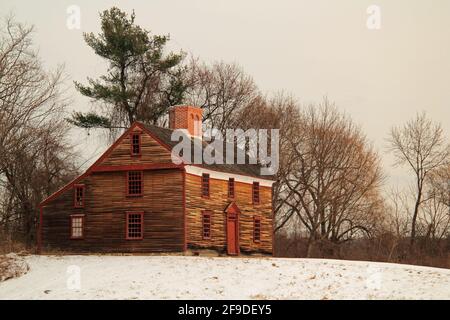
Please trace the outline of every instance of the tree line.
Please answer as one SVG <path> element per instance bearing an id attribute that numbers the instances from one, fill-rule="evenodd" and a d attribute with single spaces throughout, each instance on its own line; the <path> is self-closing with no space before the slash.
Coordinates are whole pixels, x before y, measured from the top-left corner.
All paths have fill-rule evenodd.
<path id="1" fill-rule="evenodd" d="M 77 172 L 75 157 L 67 138 L 68 128 L 64 118 L 64 112 L 68 101 L 63 97 L 62 86 L 63 71 L 60 67 L 53 71 L 45 71 L 32 43 L 32 35 L 33 29 L 16 22 L 11 16 L 2 21 L 0 32 L 0 216 L 1 236 L 7 240 L 19 240 L 31 247 L 35 242 L 35 231 L 37 216 L 37 205 L 45 197 L 55 191 L 63 184 L 69 181 Z"/>
<path id="2" fill-rule="evenodd" d="M 174 104 L 190 104 L 204 108 L 204 126 L 221 130 L 229 128 L 280 129 L 280 166 L 274 191 L 276 255 L 292 256 L 355 258 L 355 252 L 361 252 L 361 258 L 389 261 L 428 263 L 424 257 L 445 257 L 450 247 L 450 148 L 443 128 L 423 113 L 386 133 L 388 143 L 385 150 L 395 156 L 398 165 L 409 169 L 414 183 L 411 188 L 386 191 L 386 177 L 379 154 L 357 124 L 325 97 L 320 103 L 303 106 L 291 95 L 282 92 L 272 95 L 265 94 L 239 65 L 222 62 L 206 63 L 183 52 L 166 52 L 169 35 L 155 35 L 135 24 L 135 13 L 127 14 L 116 7 L 100 13 L 101 34 L 84 33 L 85 42 L 101 58 L 108 62 L 108 69 L 104 75 L 85 83 L 75 82 L 77 92 L 92 99 L 91 112 L 75 111 L 68 115 L 68 102 L 62 89 L 62 69 L 51 72 L 44 70 L 32 45 L 31 29 L 8 19 L 2 29 L 0 55 L 0 221 L 3 237 L 19 237 L 29 245 L 33 242 L 37 203 L 74 177 L 79 171 L 78 161 L 68 140 L 70 127 L 106 130 L 113 139 L 134 121 L 167 126 L 167 109 Z"/>

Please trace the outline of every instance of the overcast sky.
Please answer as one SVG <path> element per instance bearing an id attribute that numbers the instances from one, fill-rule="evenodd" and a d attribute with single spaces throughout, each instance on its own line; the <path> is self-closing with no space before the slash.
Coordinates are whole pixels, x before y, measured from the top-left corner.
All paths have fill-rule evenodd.
<path id="1" fill-rule="evenodd" d="M 389 183 L 405 182 L 404 170 L 391 168 L 393 161 L 385 152 L 385 140 L 391 126 L 403 122 L 424 110 L 435 120 L 441 122 L 448 136 L 450 129 L 450 0 L 389 0 L 369 1 L 363 0 L 251 1 L 224 0 L 80 1 L 42 0 L 38 1 L 0 0 L 0 11 L 3 15 L 14 13 L 17 20 L 35 26 L 35 43 L 46 66 L 53 68 L 60 64 L 65 64 L 74 110 L 89 110 L 89 101 L 79 95 L 70 83 L 74 80 L 84 81 L 87 76 L 95 77 L 105 72 L 105 65 L 83 41 L 82 32 L 99 32 L 99 12 L 114 5 L 129 12 L 135 8 L 137 24 L 157 34 L 171 33 L 171 49 L 182 49 L 208 61 L 221 60 L 238 63 L 251 75 L 263 91 L 272 92 L 283 90 L 296 96 L 301 103 L 319 102 L 325 95 L 349 114 L 363 129 L 383 157 L 385 172 L 391 176 Z M 103 150 L 95 134 L 87 135 L 79 132 L 80 146 L 86 159 Z M 381 11 L 381 30 L 372 30 L 367 27 L 367 7 L 377 4 Z M 81 26 L 80 30 L 67 28 L 67 7 L 77 5 L 81 10 Z"/>

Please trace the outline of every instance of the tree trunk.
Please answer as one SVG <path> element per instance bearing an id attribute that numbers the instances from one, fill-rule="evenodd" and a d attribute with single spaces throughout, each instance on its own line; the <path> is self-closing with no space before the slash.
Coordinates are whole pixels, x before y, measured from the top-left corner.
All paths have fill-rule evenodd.
<path id="1" fill-rule="evenodd" d="M 414 209 L 414 212 L 412 220 L 411 237 L 410 241 L 410 245 L 411 247 L 414 245 L 416 236 L 416 223 L 419 209 L 422 195 L 422 188 L 420 182 L 418 184 L 418 193 Z"/>
<path id="2" fill-rule="evenodd" d="M 315 244 L 315 237 L 314 235 L 310 235 L 307 246 L 306 258 L 310 258 L 312 257 L 313 251 Z"/>
<path id="3" fill-rule="evenodd" d="M 35 233 L 34 226 L 34 211 L 31 204 L 29 203 L 25 203 L 24 206 L 24 227 L 25 237 L 26 247 L 28 248 L 32 247 L 34 243 L 33 238 L 34 240 L 34 231 Z"/>

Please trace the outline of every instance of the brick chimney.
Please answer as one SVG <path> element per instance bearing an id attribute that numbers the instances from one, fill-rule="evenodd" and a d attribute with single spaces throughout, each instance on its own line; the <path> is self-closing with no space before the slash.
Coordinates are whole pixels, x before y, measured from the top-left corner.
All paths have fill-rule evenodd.
<path id="1" fill-rule="evenodd" d="M 180 105 L 178 106 L 173 106 L 169 108 L 169 127 L 172 129 L 186 129 L 191 136 L 202 138 L 202 109 L 199 107 Z"/>

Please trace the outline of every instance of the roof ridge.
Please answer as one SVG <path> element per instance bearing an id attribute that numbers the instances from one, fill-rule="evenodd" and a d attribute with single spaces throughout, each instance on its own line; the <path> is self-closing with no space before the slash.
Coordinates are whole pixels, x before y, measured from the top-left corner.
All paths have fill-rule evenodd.
<path id="1" fill-rule="evenodd" d="M 229 164 L 225 163 L 221 164 L 201 164 L 200 166 L 208 169 L 237 174 L 242 174 L 271 180 L 275 180 L 273 175 L 261 175 L 260 169 L 264 167 L 260 162 L 255 164 L 251 163 L 237 164 L 239 163 Z M 172 141 L 171 134 L 176 130 L 151 124 L 139 123 L 150 132 L 156 136 L 156 138 L 166 145 L 170 150 L 177 145 L 180 141 Z M 219 140 L 223 144 L 224 148 L 221 152 L 217 150 L 214 152 L 220 152 L 220 156 L 226 156 L 227 150 L 226 145 L 231 144 L 235 147 L 235 157 L 237 156 L 236 147 L 239 149 L 239 147 L 234 145 L 234 143 L 225 141 L 226 139 Z M 202 148 L 208 147 L 209 143 L 202 138 Z M 244 149 L 246 161 L 250 161 L 251 156 Z M 191 143 L 195 143 L 195 138 L 189 136 Z"/>

